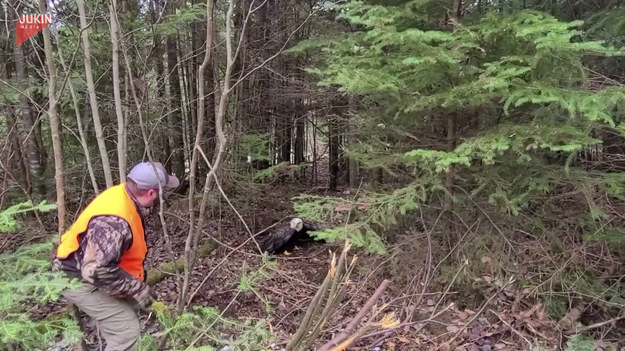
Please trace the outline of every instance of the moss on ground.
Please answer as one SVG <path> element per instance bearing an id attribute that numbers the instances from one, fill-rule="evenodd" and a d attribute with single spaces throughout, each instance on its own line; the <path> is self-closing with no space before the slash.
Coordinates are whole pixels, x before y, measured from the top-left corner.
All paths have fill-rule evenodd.
<path id="1" fill-rule="evenodd" d="M 160 282 L 170 275 L 179 273 L 183 272 L 184 268 L 184 258 L 179 259 L 174 261 L 165 262 L 154 268 L 148 270 L 147 275 L 146 283 L 151 286 L 156 284 Z M 217 243 L 212 240 L 198 247 L 198 258 L 203 258 L 207 256 L 214 250 L 218 247 Z"/>

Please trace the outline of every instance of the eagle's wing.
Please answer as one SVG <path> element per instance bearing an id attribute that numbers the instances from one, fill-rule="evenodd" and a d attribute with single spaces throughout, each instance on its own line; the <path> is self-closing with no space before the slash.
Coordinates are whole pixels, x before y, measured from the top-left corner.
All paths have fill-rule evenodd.
<path id="1" fill-rule="evenodd" d="M 261 243 L 261 249 L 271 254 L 278 250 L 290 240 L 295 233 L 295 230 L 290 227 L 288 223 L 283 223 L 282 225 L 264 237 Z"/>
<path id="2" fill-rule="evenodd" d="M 319 231 L 323 229 L 324 229 L 324 225 L 321 223 L 313 221 L 305 220 L 304 219 L 304 224 L 303 229 L 306 231 Z"/>

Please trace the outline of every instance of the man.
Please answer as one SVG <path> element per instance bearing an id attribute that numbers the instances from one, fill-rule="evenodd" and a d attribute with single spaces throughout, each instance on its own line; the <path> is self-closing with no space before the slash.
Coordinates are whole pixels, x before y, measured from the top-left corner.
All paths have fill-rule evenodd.
<path id="1" fill-rule="evenodd" d="M 127 176 L 127 182 L 112 187 L 99 194 L 83 211 L 69 230 L 63 234 L 53 263 L 53 267 L 81 280 L 81 286 L 74 289 L 67 289 L 62 293 L 66 299 L 95 320 L 107 344 L 106 351 L 118 351 L 135 350 L 140 334 L 140 326 L 136 311 L 149 307 L 152 302 L 149 286 L 145 282 L 144 262 L 147 250 L 144 232 L 143 210 L 155 205 L 159 198 L 159 178 L 162 189 L 178 188 L 179 181 L 174 175 L 168 175 L 161 163 L 154 163 L 156 173 L 151 163 L 146 162 L 135 165 Z"/>

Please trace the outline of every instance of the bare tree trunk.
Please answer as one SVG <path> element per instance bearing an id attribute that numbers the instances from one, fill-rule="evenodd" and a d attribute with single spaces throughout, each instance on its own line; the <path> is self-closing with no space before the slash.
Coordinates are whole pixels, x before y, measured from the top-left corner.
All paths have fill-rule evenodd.
<path id="1" fill-rule="evenodd" d="M 453 200 L 454 196 L 455 178 L 455 167 L 451 165 L 446 175 L 445 184 L 448 193 L 446 198 L 445 209 L 447 220 L 447 230 L 446 241 L 448 242 L 448 246 L 451 248 L 455 242 L 456 228 L 456 223 L 453 212 L 454 210 Z M 457 140 L 456 130 L 457 118 L 456 112 L 452 112 L 447 118 L 447 143 L 448 151 L 451 152 L 456 148 Z M 452 20 L 452 24 L 454 27 L 454 31 L 460 27 L 461 23 L 462 0 L 454 0 L 454 10 Z"/>
<path id="2" fill-rule="evenodd" d="M 126 162 L 127 158 L 126 151 L 126 128 L 122 108 L 122 102 L 120 88 L 119 59 L 119 41 L 118 36 L 119 32 L 116 13 L 117 9 L 117 0 L 110 0 L 109 6 L 110 18 L 110 29 L 112 48 L 112 62 L 113 84 L 115 107 L 118 128 L 117 133 L 117 151 L 120 182 L 126 182 Z"/>
<path id="3" fill-rule="evenodd" d="M 360 179 L 361 179 L 360 172 L 359 164 L 357 160 L 352 157 L 348 157 L 348 163 L 349 183 L 351 188 L 355 188 L 359 187 Z M 354 122 L 352 117 L 346 121 L 347 128 L 346 135 L 348 145 L 355 145 L 358 141 L 358 136 L 356 132 L 357 128 Z M 355 98 L 351 95 L 348 99 L 348 111 L 352 111 L 356 109 L 355 102 Z"/>
<path id="4" fill-rule="evenodd" d="M 300 111 L 296 111 L 296 121 L 295 125 L 296 133 L 295 132 L 294 158 L 295 164 L 301 164 L 304 160 L 305 136 L 305 118 L 301 115 Z"/>
<path id="5" fill-rule="evenodd" d="M 287 111 L 280 111 L 278 118 L 280 122 L 279 125 L 279 135 L 281 136 L 280 140 L 279 149 L 279 162 L 290 162 L 291 148 L 291 135 L 292 129 L 291 120 L 291 116 L 284 112 Z"/>
<path id="6" fill-rule="evenodd" d="M 226 62 L 226 67 L 219 95 L 219 102 L 215 119 L 216 140 L 215 145 L 215 152 L 209 172 L 206 178 L 198 216 L 197 223 L 190 222 L 191 227 L 185 243 L 185 264 L 183 285 L 178 302 L 178 311 L 180 312 L 184 309 L 190 281 L 190 274 L 195 262 L 195 253 L 198 248 L 199 237 L 202 230 L 208 199 L 208 195 L 212 187 L 212 183 L 217 177 L 221 164 L 225 158 L 227 141 L 224 130 L 224 121 L 228 106 L 228 101 L 232 91 L 231 86 L 231 78 L 234 62 L 241 49 L 241 44 L 251 12 L 249 12 L 245 20 L 238 45 L 233 54 L 232 39 L 232 16 L 234 9 L 234 0 L 229 0 L 225 24 Z M 213 23 L 212 0 L 207 0 L 207 51 L 198 75 L 199 87 L 203 87 L 203 73 L 210 60 L 210 51 L 214 32 Z M 197 162 L 197 153 L 201 150 L 199 146 L 199 134 L 201 117 L 198 113 L 198 131 L 193 152 Z M 191 206 L 193 198 L 193 194 L 190 190 L 189 200 Z M 204 99 L 201 93 L 200 98 Z"/>
<path id="7" fill-rule="evenodd" d="M 184 174 L 183 133 L 181 95 L 181 91 L 179 83 L 179 77 L 177 67 L 177 50 L 175 38 L 170 35 L 167 39 L 166 45 L 167 53 L 167 62 L 168 66 L 167 75 L 169 79 L 169 84 L 167 85 L 170 90 L 171 102 L 172 109 L 168 115 L 168 120 L 171 129 L 169 142 L 170 148 L 173 152 L 172 159 L 172 168 L 175 174 L 181 178 Z"/>
<path id="8" fill-rule="evenodd" d="M 329 118 L 329 171 L 330 178 L 329 181 L 329 190 L 336 190 L 337 188 L 339 173 L 339 134 L 337 108 L 333 105 L 333 110 L 331 115 Z M 338 103 L 335 100 L 333 103 L 334 104 Z"/>
<path id="9" fill-rule="evenodd" d="M 18 96 L 20 104 L 17 106 L 13 106 L 13 102 L 7 102 L 10 106 L 7 106 L 8 138 L 12 147 L 9 148 L 17 167 L 19 167 L 20 173 L 18 177 L 27 196 L 32 195 L 32 186 L 30 172 L 29 153 L 31 150 L 29 141 L 33 141 L 33 138 L 28 138 L 30 134 L 29 122 L 26 118 L 30 118 L 30 107 L 28 103 L 28 97 L 24 94 L 28 94 L 25 79 L 24 58 L 20 46 L 14 46 L 13 56 L 15 63 L 15 70 L 17 81 L 17 85 L 21 92 Z M 8 78 L 11 74 L 10 69 L 11 65 L 5 64 L 3 71 L 0 76 Z M 26 136 L 24 141 L 27 145 L 27 150 L 23 149 L 22 135 L 23 135 L 20 124 L 24 124 Z M 8 11 L 7 15 L 10 22 L 16 21 L 14 11 Z M 8 64 L 10 55 L 8 52 L 4 56 Z M 17 8 L 18 4 L 15 1 L 11 6 Z M 11 34 L 12 40 L 15 43 L 15 34 Z"/>
<path id="10" fill-rule="evenodd" d="M 45 54 L 48 77 L 48 94 L 49 100 L 48 115 L 50 122 L 52 142 L 55 164 L 55 176 L 57 199 L 58 227 L 59 236 L 65 231 L 65 210 L 64 187 L 63 155 L 61 139 L 60 122 L 57 113 L 56 78 L 56 71 L 53 60 L 53 52 L 51 40 L 50 26 L 43 29 L 44 45 Z M 41 13 L 46 13 L 46 7 L 45 0 L 39 0 L 39 9 Z"/>
<path id="11" fill-rule="evenodd" d="M 76 93 L 71 79 L 68 79 L 67 83 L 69 87 L 72 98 L 74 110 L 75 110 L 77 124 L 80 140 L 81 146 L 83 150 L 88 171 L 91 181 L 93 189 L 95 194 L 99 194 L 99 189 L 96 178 L 91 159 L 90 152 L 88 146 L 88 142 L 84 130 L 82 122 L 82 117 L 80 113 L 80 109 L 78 97 Z M 60 46 L 57 41 L 58 51 L 60 62 L 64 70 L 65 74 L 69 74 L 68 66 L 66 66 L 62 51 Z"/>
<path id="12" fill-rule="evenodd" d="M 29 170 L 26 174 L 27 179 L 31 179 L 33 174 L 37 177 L 41 176 L 43 172 L 41 165 L 41 156 L 39 153 L 36 142 L 33 119 L 29 101 L 27 96 L 20 94 L 19 97 L 20 105 L 20 109 L 17 115 L 21 117 L 20 119 L 23 123 L 26 136 L 25 140 Z M 18 88 L 25 94 L 27 94 L 26 87 L 26 77 L 23 50 L 21 46 L 14 46 L 14 55 L 16 71 L 16 75 L 18 83 Z M 42 182 L 38 180 L 34 183 L 38 185 Z M 34 189 L 41 190 L 37 185 Z"/>
<path id="13" fill-rule="evenodd" d="M 189 210 L 190 224 L 189 231 L 185 243 L 184 259 L 185 263 L 184 268 L 184 276 L 183 285 L 180 291 L 177 306 L 178 312 L 182 312 L 186 303 L 186 297 L 190 280 L 190 276 L 194 259 L 192 249 L 195 227 L 194 199 L 195 193 L 196 172 L 199 154 L 198 156 L 202 136 L 205 108 L 204 76 L 206 69 L 210 64 L 213 41 L 213 10 L 214 0 L 207 0 L 206 29 L 206 49 L 203 61 L 199 68 L 197 78 L 198 99 L 197 108 L 197 126 L 196 133 L 190 166 L 189 182 Z M 203 229 L 198 228 L 199 232 Z"/>
<path id="14" fill-rule="evenodd" d="M 177 83 L 181 92 L 180 106 L 182 113 L 182 137 L 184 154 L 183 155 L 183 167 L 185 166 L 186 160 L 189 160 L 191 156 L 190 143 L 190 134 L 189 127 L 191 122 L 189 121 L 190 107 L 190 96 L 185 79 L 186 77 L 185 67 L 182 63 L 179 50 L 176 54 L 177 69 L 179 81 Z M 184 168 L 183 169 L 184 174 Z"/>
<path id="15" fill-rule="evenodd" d="M 85 11 L 84 0 L 75 0 L 78 6 L 81 26 L 84 56 L 85 73 L 87 84 L 87 88 L 89 95 L 91 110 L 93 117 L 97 143 L 102 161 L 103 169 L 107 188 L 113 186 L 113 180 L 109 160 L 103 135 L 103 130 L 99 113 L 98 105 L 94 81 L 92 72 L 90 50 L 86 17 Z"/>
<path id="16" fill-rule="evenodd" d="M 24 156 L 22 152 L 20 139 L 19 134 L 19 127 L 17 122 L 15 118 L 15 112 L 12 106 L 8 106 L 7 116 L 8 132 L 8 138 L 9 138 L 11 147 L 9 148 L 10 152 L 13 156 L 13 160 L 14 166 L 18 166 L 21 173 L 25 176 L 28 172 L 27 167 L 26 168 L 27 163 L 24 159 Z M 18 180 L 23 181 L 24 190 L 27 194 L 31 194 L 31 186 L 28 177 L 21 177 L 17 176 Z"/>

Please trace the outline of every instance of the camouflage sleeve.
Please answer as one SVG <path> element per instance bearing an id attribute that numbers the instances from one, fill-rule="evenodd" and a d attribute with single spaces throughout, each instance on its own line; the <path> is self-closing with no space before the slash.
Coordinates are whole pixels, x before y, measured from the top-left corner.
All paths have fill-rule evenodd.
<path id="1" fill-rule="evenodd" d="M 81 274 L 83 279 L 97 287 L 108 291 L 112 296 L 121 297 L 130 297 L 137 294 L 143 289 L 145 284 L 123 270 L 118 266 L 121 256 L 132 244 L 132 233 L 129 224 L 121 218 L 114 216 L 101 216 L 93 219 L 89 225 L 86 234 L 85 246 Z"/>

